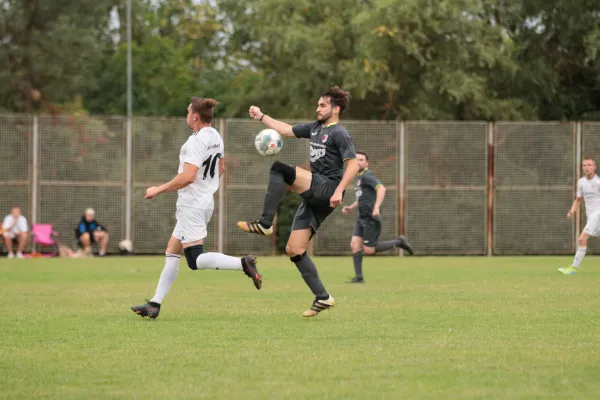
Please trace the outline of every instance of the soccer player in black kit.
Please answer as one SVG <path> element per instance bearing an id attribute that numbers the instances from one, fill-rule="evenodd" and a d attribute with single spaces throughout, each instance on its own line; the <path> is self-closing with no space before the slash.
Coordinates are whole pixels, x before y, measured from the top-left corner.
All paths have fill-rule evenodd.
<path id="1" fill-rule="evenodd" d="M 374 173 L 368 169 L 368 155 L 364 152 L 356 152 L 359 171 L 355 185 L 356 200 L 352 205 L 343 207 L 343 213 L 348 214 L 358 207 L 357 220 L 352 234 L 351 247 L 354 262 L 355 276 L 348 283 L 364 283 L 362 267 L 363 250 L 366 255 L 371 255 L 394 248 L 402 248 L 412 255 L 413 251 L 412 247 L 402 235 L 391 241 L 379 241 L 381 230 L 381 219 L 380 208 L 385 196 L 385 188 Z"/>
<path id="2" fill-rule="evenodd" d="M 292 226 L 292 230 L 286 246 L 286 253 L 299 270 L 304 280 L 316 297 L 310 309 L 303 313 L 303 317 L 310 318 L 335 305 L 335 300 L 326 290 L 319 276 L 315 265 L 306 252 L 309 243 L 319 227 L 341 202 L 345 189 L 359 171 L 351 136 L 339 122 L 339 118 L 347 106 L 350 98 L 350 94 L 335 85 L 322 93 L 317 106 L 317 121 L 293 126 L 274 119 L 265 114 L 257 106 L 250 106 L 249 116 L 286 137 L 306 138 L 310 140 L 310 171 L 275 161 L 270 170 L 268 187 L 264 202 L 263 213 L 259 219 L 252 222 L 240 221 L 237 226 L 246 232 L 269 236 L 273 233 L 273 220 L 279 204 L 285 193 L 287 186 L 300 195 L 303 201 L 296 213 Z"/>

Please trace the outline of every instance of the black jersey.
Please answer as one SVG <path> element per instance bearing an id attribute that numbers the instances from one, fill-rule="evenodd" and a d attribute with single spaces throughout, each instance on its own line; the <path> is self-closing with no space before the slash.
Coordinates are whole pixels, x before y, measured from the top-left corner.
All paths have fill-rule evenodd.
<path id="1" fill-rule="evenodd" d="M 348 159 L 352 159 L 356 158 L 356 154 L 351 137 L 347 130 L 339 123 L 334 123 L 326 126 L 316 121 L 315 122 L 297 125 L 293 126 L 293 132 L 296 137 L 310 139 L 310 160 L 311 172 L 317 174 L 322 175 L 328 178 L 341 181 L 344 173 L 344 161 Z"/>

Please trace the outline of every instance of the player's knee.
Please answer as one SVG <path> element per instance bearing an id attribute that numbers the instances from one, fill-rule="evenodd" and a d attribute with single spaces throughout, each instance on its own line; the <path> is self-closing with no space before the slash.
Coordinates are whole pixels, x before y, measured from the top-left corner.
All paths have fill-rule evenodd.
<path id="1" fill-rule="evenodd" d="M 368 255 L 372 255 L 376 253 L 376 251 L 375 247 L 369 246 L 363 246 L 363 252 Z"/>
<path id="2" fill-rule="evenodd" d="M 304 254 L 307 250 L 305 249 L 300 246 L 288 244 L 286 246 L 286 253 L 290 258 Z"/>
<path id="3" fill-rule="evenodd" d="M 283 163 L 279 161 L 275 161 L 271 167 L 271 171 L 278 173 L 282 175 L 285 183 L 291 186 L 294 182 L 296 178 L 296 169 L 290 165 Z"/>
<path id="4" fill-rule="evenodd" d="M 361 251 L 361 247 L 360 244 L 353 241 L 350 244 L 351 249 L 352 253 L 355 253 Z"/>
<path id="5" fill-rule="evenodd" d="M 193 270 L 197 270 L 197 263 L 196 261 L 199 255 L 200 256 L 203 252 L 203 245 L 194 245 L 196 246 L 191 246 L 184 249 L 184 254 L 186 258 L 189 268 Z"/>
<path id="6" fill-rule="evenodd" d="M 579 236 L 578 243 L 579 247 L 586 247 L 587 245 L 587 238 L 582 236 L 580 238 Z"/>

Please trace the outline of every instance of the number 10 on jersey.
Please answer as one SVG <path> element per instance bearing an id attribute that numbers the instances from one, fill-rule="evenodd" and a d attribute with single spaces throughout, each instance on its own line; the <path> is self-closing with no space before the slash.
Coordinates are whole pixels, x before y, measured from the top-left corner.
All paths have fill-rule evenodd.
<path id="1" fill-rule="evenodd" d="M 216 170 L 216 165 L 221 156 L 221 153 L 218 153 L 214 155 L 215 156 L 211 155 L 202 163 L 203 168 L 204 166 L 203 180 L 205 180 L 210 170 L 210 179 L 214 178 Z"/>

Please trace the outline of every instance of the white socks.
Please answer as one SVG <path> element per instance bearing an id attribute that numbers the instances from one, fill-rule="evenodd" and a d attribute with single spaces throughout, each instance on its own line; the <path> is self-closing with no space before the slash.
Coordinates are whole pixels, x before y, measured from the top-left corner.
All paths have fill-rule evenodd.
<path id="1" fill-rule="evenodd" d="M 576 252 L 573 263 L 573 267 L 575 268 L 578 268 L 582 261 L 586 253 L 587 247 L 579 247 Z"/>
<path id="2" fill-rule="evenodd" d="M 233 270 L 242 270 L 242 266 L 241 259 L 220 253 L 214 253 L 210 252 L 208 253 L 204 253 L 199 256 L 196 261 L 196 265 L 199 270 L 204 269 Z"/>
<path id="3" fill-rule="evenodd" d="M 166 259 L 164 268 L 161 274 L 155 294 L 151 301 L 157 303 L 161 304 L 169 291 L 178 274 L 179 269 L 180 255 L 166 253 Z M 197 257 L 196 263 L 199 270 L 203 269 L 228 270 L 242 270 L 242 266 L 241 259 L 220 253 L 204 253 Z"/>
<path id="4" fill-rule="evenodd" d="M 162 302 L 169 291 L 178 274 L 179 268 L 180 256 L 168 253 L 166 253 L 166 258 L 165 265 L 160 277 L 155 296 L 150 301 L 161 304 Z"/>

